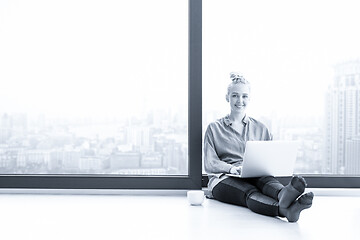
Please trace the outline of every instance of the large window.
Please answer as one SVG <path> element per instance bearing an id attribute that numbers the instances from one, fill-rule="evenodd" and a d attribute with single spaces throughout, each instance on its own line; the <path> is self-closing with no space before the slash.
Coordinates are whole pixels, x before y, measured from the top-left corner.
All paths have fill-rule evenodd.
<path id="1" fill-rule="evenodd" d="M 210 0 L 203 2 L 203 133 L 209 123 L 226 115 L 230 110 L 225 98 L 226 88 L 230 82 L 229 75 L 230 71 L 239 71 L 252 83 L 252 96 L 248 114 L 266 124 L 270 129 L 275 139 L 300 140 L 301 144 L 294 172 L 315 177 L 319 176 L 352 178 L 360 175 L 360 68 L 360 33 L 356 30 L 360 20 L 360 16 L 357 11 L 357 1 L 302 1 L 298 2 L 282 0 L 266 1 L 244 1 L 230 0 L 220 1 Z M 326 186 L 331 186 L 331 178 Z"/>
<path id="2" fill-rule="evenodd" d="M 191 128 L 201 129 L 201 102 L 193 92 L 201 90 L 201 1 L 168 0 L 116 1 L 112 0 L 98 1 L 73 0 L 69 1 L 0 1 L 0 171 L 3 187 L 10 181 L 12 187 L 22 187 L 99 188 L 192 188 L 200 186 L 200 164 L 191 159 L 201 159 L 201 132 Z"/>
<path id="3" fill-rule="evenodd" d="M 230 71 L 240 71 L 252 84 L 252 97 L 249 115 L 262 121 L 269 127 L 276 139 L 296 139 L 302 142 L 296 165 L 296 173 L 309 175 L 313 187 L 338 187 L 359 186 L 360 126 L 360 34 L 356 31 L 359 20 L 356 1 L 310 1 L 292 2 L 281 0 L 256 2 L 229 0 L 221 1 L 207 0 L 202 7 L 202 0 L 104 1 L 0 1 L 0 187 L 39 188 L 199 188 L 201 184 L 201 136 L 208 123 L 227 114 L 229 109 L 224 99 Z M 205 81 L 202 88 L 202 75 Z"/>

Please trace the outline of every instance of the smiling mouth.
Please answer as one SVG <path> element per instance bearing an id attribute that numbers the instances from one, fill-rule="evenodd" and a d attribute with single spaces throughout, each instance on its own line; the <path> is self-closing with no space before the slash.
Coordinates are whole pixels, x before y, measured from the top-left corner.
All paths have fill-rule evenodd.
<path id="1" fill-rule="evenodd" d="M 235 105 L 235 107 L 240 108 L 244 108 L 246 106 L 244 105 Z"/>

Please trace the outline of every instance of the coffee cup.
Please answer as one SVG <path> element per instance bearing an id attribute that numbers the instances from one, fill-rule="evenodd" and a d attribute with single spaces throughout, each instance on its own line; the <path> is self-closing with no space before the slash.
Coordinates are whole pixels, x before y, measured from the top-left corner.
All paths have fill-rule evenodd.
<path id="1" fill-rule="evenodd" d="M 191 190 L 187 192 L 187 196 L 188 202 L 192 205 L 201 205 L 203 202 L 205 197 L 204 196 L 204 192 L 201 190 Z"/>

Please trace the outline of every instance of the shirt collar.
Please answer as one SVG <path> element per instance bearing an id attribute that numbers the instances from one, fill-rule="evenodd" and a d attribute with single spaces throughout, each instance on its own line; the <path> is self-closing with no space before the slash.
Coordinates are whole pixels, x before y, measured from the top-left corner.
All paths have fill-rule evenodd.
<path id="1" fill-rule="evenodd" d="M 233 120 L 232 122 L 230 119 L 229 114 L 225 116 L 224 119 L 224 123 L 228 126 L 232 125 Z M 245 125 L 249 122 L 249 118 L 246 114 L 242 120 L 243 124 Z"/>

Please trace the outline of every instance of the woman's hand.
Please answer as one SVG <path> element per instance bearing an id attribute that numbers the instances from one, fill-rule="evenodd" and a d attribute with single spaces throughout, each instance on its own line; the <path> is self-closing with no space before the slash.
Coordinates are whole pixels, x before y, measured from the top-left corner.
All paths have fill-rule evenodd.
<path id="1" fill-rule="evenodd" d="M 230 169 L 230 173 L 236 175 L 240 175 L 241 174 L 242 166 L 236 166 L 238 167 L 234 166 Z"/>

